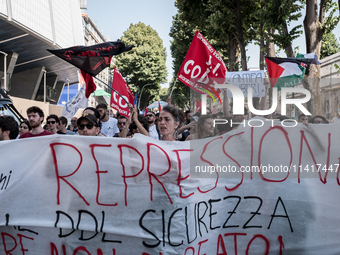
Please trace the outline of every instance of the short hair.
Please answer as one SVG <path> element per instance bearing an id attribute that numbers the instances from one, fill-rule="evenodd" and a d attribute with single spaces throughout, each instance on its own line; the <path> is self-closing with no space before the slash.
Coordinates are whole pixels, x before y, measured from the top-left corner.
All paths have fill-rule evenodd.
<path id="1" fill-rule="evenodd" d="M 59 119 L 57 115 L 53 114 L 49 115 L 46 119 L 47 120 L 51 118 L 55 119 L 56 122 L 59 122 Z"/>
<path id="2" fill-rule="evenodd" d="M 59 122 L 61 122 L 63 124 L 67 125 L 68 123 L 68 121 L 66 117 L 62 116 L 60 117 L 59 118 Z"/>
<path id="3" fill-rule="evenodd" d="M 156 116 L 154 112 L 149 110 L 148 109 L 147 113 L 151 113 L 155 116 Z"/>
<path id="4" fill-rule="evenodd" d="M 223 133 L 228 132 L 232 130 L 231 121 L 232 118 L 228 116 L 222 116 L 220 120 L 225 120 L 228 122 L 226 123 L 222 123 L 224 124 L 217 122 L 216 124 L 217 130 L 221 133 Z"/>
<path id="5" fill-rule="evenodd" d="M 96 109 L 101 108 L 107 110 L 107 105 L 104 103 L 99 103 L 96 107 Z"/>
<path id="6" fill-rule="evenodd" d="M 120 115 L 116 118 L 119 119 L 126 119 L 127 121 L 127 117 L 122 115 Z"/>
<path id="7" fill-rule="evenodd" d="M 19 127 L 17 122 L 16 121 L 12 116 L 8 115 L 3 115 L 5 116 L 0 116 L 0 129 L 3 131 L 10 131 L 9 138 L 12 139 L 16 139 L 18 135 L 19 131 Z"/>
<path id="8" fill-rule="evenodd" d="M 100 117 L 99 111 L 95 108 L 93 107 L 89 107 L 85 108 L 83 112 L 88 109 L 89 110 L 93 111 L 96 118 L 99 119 Z"/>
<path id="9" fill-rule="evenodd" d="M 168 106 L 163 107 L 162 111 L 165 111 L 171 114 L 173 117 L 176 123 L 177 122 L 181 123 L 182 122 L 180 112 L 178 109 L 172 106 L 166 105 Z"/>
<path id="10" fill-rule="evenodd" d="M 299 115 L 298 120 L 299 120 L 303 117 L 304 117 L 308 116 L 306 115 L 302 113 L 302 114 Z"/>
<path id="11" fill-rule="evenodd" d="M 44 118 L 44 113 L 40 108 L 36 106 L 31 106 L 33 107 L 30 107 L 26 110 L 27 114 L 32 113 L 38 113 L 39 116 Z"/>
<path id="12" fill-rule="evenodd" d="M 324 117 L 319 115 L 317 115 L 313 117 L 309 122 L 310 123 L 314 123 L 314 120 L 317 118 L 321 118 L 322 119 L 324 124 L 329 124 L 328 120 Z"/>

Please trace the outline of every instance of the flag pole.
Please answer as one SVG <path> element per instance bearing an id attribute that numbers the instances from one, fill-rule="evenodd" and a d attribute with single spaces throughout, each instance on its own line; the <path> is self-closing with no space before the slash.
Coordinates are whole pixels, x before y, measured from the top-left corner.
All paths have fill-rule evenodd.
<path id="1" fill-rule="evenodd" d="M 169 96 L 171 99 L 172 94 L 176 84 L 177 80 L 177 78 L 176 78 L 175 82 L 172 88 L 171 92 Z"/>
<path id="2" fill-rule="evenodd" d="M 94 78 L 102 83 L 110 89 L 116 93 L 128 104 L 130 103 L 123 97 L 123 96 L 110 86 L 108 84 L 96 77 L 92 77 Z"/>

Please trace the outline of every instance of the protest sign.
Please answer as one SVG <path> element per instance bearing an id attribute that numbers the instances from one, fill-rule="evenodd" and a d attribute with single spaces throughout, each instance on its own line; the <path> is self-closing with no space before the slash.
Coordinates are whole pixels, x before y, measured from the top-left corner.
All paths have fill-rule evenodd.
<path id="1" fill-rule="evenodd" d="M 116 254 L 131 254 L 150 255 L 181 254 L 185 255 L 200 254 L 340 254 L 338 239 L 340 219 L 337 214 L 340 206 L 338 193 L 340 189 L 339 174 L 339 124 L 303 126 L 299 124 L 293 128 L 289 123 L 271 122 L 260 118 L 265 124 L 258 128 L 259 119 L 254 119 L 250 123 L 222 136 L 187 142 L 164 142 L 137 134 L 131 139 L 116 139 L 101 137 L 62 136 L 57 135 L 0 142 L 1 177 L 0 188 L 0 254 L 70 255 L 85 254 L 101 255 Z"/>
<path id="2" fill-rule="evenodd" d="M 253 91 L 252 97 L 264 97 L 265 95 L 265 88 L 264 81 L 265 75 L 263 70 L 258 70 L 260 71 L 248 71 L 230 72 L 226 72 L 226 82 L 229 84 L 235 85 L 241 89 L 245 97 L 248 97 L 248 87 L 252 87 Z M 232 93 L 228 90 L 227 93 L 227 97 L 232 97 Z"/>

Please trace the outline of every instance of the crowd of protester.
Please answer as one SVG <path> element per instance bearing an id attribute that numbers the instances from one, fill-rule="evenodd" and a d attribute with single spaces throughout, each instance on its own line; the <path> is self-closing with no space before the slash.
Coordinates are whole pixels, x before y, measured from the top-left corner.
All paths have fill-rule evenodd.
<path id="1" fill-rule="evenodd" d="M 55 134 L 64 135 L 99 136 L 103 137 L 126 138 L 131 138 L 137 133 L 156 139 L 166 141 L 186 141 L 196 139 L 201 139 L 218 135 L 222 135 L 234 129 L 249 117 L 246 107 L 244 115 L 232 115 L 232 111 L 229 108 L 229 103 L 226 109 L 226 115 L 221 112 L 214 114 L 207 108 L 207 114 L 202 115 L 198 112 L 194 114 L 190 111 L 183 111 L 173 106 L 169 102 L 169 105 L 163 107 L 159 113 L 148 110 L 145 115 L 139 114 L 137 108 L 129 105 L 131 112 L 129 117 L 119 115 L 109 116 L 109 110 L 106 104 L 99 104 L 95 107 L 87 107 L 83 112 L 80 118 L 72 117 L 70 122 L 63 116 L 59 116 L 52 114 L 46 117 L 46 121 L 44 127 L 44 113 L 39 107 L 33 106 L 27 109 L 27 118 L 18 125 L 15 119 L 11 116 L 0 116 L 0 140 L 5 140 L 29 138 Z M 299 115 L 296 121 L 305 125 L 314 124 L 324 124 L 340 122 L 340 108 L 336 117 L 329 121 L 323 116 L 307 116 L 303 114 Z M 278 113 L 262 116 L 269 119 L 275 119 L 280 121 L 285 120 L 289 121 L 289 118 Z M 215 125 L 217 119 L 223 120 L 223 123 L 233 123 L 233 125 L 225 125 L 221 124 Z"/>

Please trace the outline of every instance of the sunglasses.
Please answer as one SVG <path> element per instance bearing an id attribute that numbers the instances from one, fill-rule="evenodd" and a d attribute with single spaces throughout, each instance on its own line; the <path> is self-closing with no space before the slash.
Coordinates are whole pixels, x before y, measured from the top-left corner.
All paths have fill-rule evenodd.
<path id="1" fill-rule="evenodd" d="M 125 122 L 118 122 L 118 125 L 125 125 L 127 123 Z"/>
<path id="2" fill-rule="evenodd" d="M 55 121 L 47 121 L 47 124 L 55 124 L 57 122 Z"/>
<path id="3" fill-rule="evenodd" d="M 84 125 L 86 124 L 82 124 L 78 125 L 78 129 L 81 130 L 82 130 L 86 127 L 89 131 L 90 130 L 92 129 L 94 125 L 90 123 L 88 124 Z"/>
<path id="4" fill-rule="evenodd" d="M 71 122 L 76 122 L 76 120 L 71 120 Z"/>
<path id="5" fill-rule="evenodd" d="M 147 114 L 146 117 L 155 117 L 151 114 Z"/>

